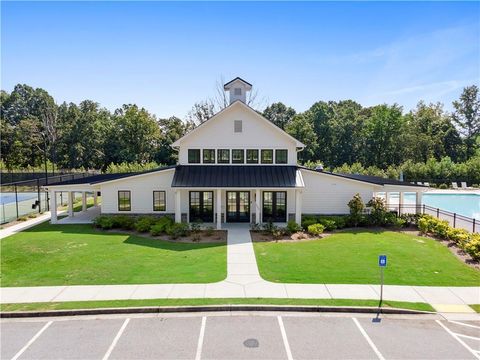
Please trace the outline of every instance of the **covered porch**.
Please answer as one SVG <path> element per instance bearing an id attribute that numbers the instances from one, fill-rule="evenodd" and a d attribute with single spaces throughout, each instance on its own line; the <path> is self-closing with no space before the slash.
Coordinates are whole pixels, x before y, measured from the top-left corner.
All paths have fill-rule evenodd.
<path id="1" fill-rule="evenodd" d="M 413 214 L 420 214 L 422 211 L 422 201 L 423 193 L 430 189 L 426 187 L 406 186 L 406 187 L 394 185 L 384 185 L 383 190 L 374 193 L 374 197 L 379 197 L 384 199 L 388 210 L 392 211 L 396 211 L 399 215 L 408 213 Z"/>

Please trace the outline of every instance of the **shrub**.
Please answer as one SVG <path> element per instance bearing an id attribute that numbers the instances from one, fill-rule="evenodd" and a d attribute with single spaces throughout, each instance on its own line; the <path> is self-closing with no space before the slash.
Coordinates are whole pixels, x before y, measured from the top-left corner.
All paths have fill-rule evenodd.
<path id="1" fill-rule="evenodd" d="M 189 224 L 185 223 L 174 223 L 172 224 L 166 228 L 166 233 L 174 239 L 188 235 L 190 230 Z"/>
<path id="2" fill-rule="evenodd" d="M 197 221 L 190 223 L 190 231 L 194 233 L 198 233 L 200 231 L 201 227 L 202 221 L 197 220 Z"/>
<path id="3" fill-rule="evenodd" d="M 156 223 L 157 219 L 155 217 L 151 216 L 142 216 L 138 218 L 137 219 L 134 225 L 135 230 L 139 232 L 148 232 L 152 226 Z"/>
<path id="4" fill-rule="evenodd" d="M 301 231 L 301 226 L 294 221 L 295 220 L 289 220 L 287 224 L 287 228 L 288 232 L 292 234 L 297 232 Z"/>
<path id="5" fill-rule="evenodd" d="M 207 237 L 211 237 L 214 233 L 214 227 L 210 226 L 209 226 L 208 227 L 207 226 L 205 230 L 205 234 Z"/>
<path id="6" fill-rule="evenodd" d="M 123 215 L 118 215 L 116 216 L 112 216 L 113 226 L 111 227 L 115 228 L 119 228 L 127 230 L 130 230 L 134 228 L 135 222 L 135 218 L 131 216 Z"/>
<path id="7" fill-rule="evenodd" d="M 379 226 L 387 224 L 386 223 L 386 218 L 387 210 L 386 205 L 384 200 L 378 197 L 373 197 L 367 204 L 367 206 L 371 208 L 371 211 L 368 217 L 369 221 L 370 224 Z"/>
<path id="8" fill-rule="evenodd" d="M 318 235 L 322 234 L 325 228 L 322 224 L 317 224 L 319 223 L 308 226 L 308 233 L 314 236 L 318 236 Z"/>
<path id="9" fill-rule="evenodd" d="M 250 229 L 253 231 L 257 231 L 261 230 L 261 225 L 258 223 L 251 223 L 250 225 Z"/>
<path id="10" fill-rule="evenodd" d="M 324 226 L 325 230 L 330 231 L 337 229 L 337 226 L 336 221 L 328 218 L 319 218 L 318 221 L 318 223 Z"/>
<path id="11" fill-rule="evenodd" d="M 422 234 L 426 234 L 430 232 L 431 230 L 431 225 L 430 220 L 428 217 L 424 216 L 420 218 L 418 222 L 418 227 L 420 231 Z"/>
<path id="12" fill-rule="evenodd" d="M 466 230 L 462 229 L 452 228 L 450 227 L 447 231 L 447 237 L 448 239 L 453 241 L 460 246 L 464 246 L 469 240 L 471 236 Z"/>
<path id="13" fill-rule="evenodd" d="M 262 230 L 267 233 L 269 234 L 273 234 L 274 231 L 278 228 L 273 222 L 269 221 L 269 222 L 262 224 Z"/>
<path id="14" fill-rule="evenodd" d="M 304 230 L 307 230 L 309 225 L 311 225 L 317 223 L 318 223 L 318 221 L 316 217 L 312 216 L 307 216 L 302 219 L 302 223 L 301 225 Z"/>
<path id="15" fill-rule="evenodd" d="M 359 193 L 358 193 L 349 201 L 348 206 L 350 210 L 350 220 L 355 227 L 359 225 L 361 221 L 362 214 L 364 210 L 365 207 L 362 199 Z"/>
<path id="16" fill-rule="evenodd" d="M 420 218 L 420 214 L 416 214 L 406 213 L 408 214 L 403 214 L 399 216 L 405 221 L 405 222 L 407 226 L 416 225 L 418 225 L 418 222 Z"/>
<path id="17" fill-rule="evenodd" d="M 387 213 L 387 220 L 386 224 L 392 226 L 396 228 L 401 228 L 405 226 L 407 221 L 400 217 L 398 217 L 394 214 L 390 213 Z"/>
<path id="18" fill-rule="evenodd" d="M 94 226 L 106 230 L 111 229 L 113 226 L 113 221 L 112 216 L 101 215 L 101 216 L 96 217 L 93 222 Z"/>
<path id="19" fill-rule="evenodd" d="M 447 189 L 450 187 L 446 184 L 443 183 L 439 185 L 438 188 L 441 189 Z"/>
<path id="20" fill-rule="evenodd" d="M 165 226 L 161 224 L 156 223 L 150 227 L 150 234 L 154 236 L 156 236 L 160 235 L 165 232 Z"/>
<path id="21" fill-rule="evenodd" d="M 470 235 L 470 240 L 465 244 L 464 249 L 472 258 L 476 260 L 480 260 L 480 234 L 476 233 Z"/>
<path id="22" fill-rule="evenodd" d="M 16 219 L 19 221 L 27 221 L 27 217 L 25 216 L 21 216 Z"/>
<path id="23" fill-rule="evenodd" d="M 36 218 L 37 217 L 37 213 L 31 213 L 33 214 L 29 214 L 28 217 L 29 218 Z"/>

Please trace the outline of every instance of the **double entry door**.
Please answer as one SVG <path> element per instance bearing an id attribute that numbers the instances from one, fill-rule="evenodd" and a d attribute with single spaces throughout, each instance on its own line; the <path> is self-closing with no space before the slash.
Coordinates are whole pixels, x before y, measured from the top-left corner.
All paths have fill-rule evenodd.
<path id="1" fill-rule="evenodd" d="M 189 221 L 192 222 L 198 221 L 210 223 L 214 221 L 213 206 L 213 191 L 190 191 L 189 196 L 189 211 L 190 209 Z"/>
<path id="2" fill-rule="evenodd" d="M 229 222 L 250 222 L 250 192 L 246 191 L 226 191 L 226 198 L 227 204 L 226 221 Z"/>
<path id="3" fill-rule="evenodd" d="M 287 193 L 284 191 L 263 191 L 263 201 L 262 222 L 286 222 L 287 208 Z"/>

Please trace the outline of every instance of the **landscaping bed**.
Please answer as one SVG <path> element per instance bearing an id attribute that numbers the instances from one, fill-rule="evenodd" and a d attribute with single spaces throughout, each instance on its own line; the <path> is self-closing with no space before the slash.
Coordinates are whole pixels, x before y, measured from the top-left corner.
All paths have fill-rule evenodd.
<path id="1" fill-rule="evenodd" d="M 226 246 L 222 243 L 186 243 L 166 241 L 125 233 L 99 231 L 90 225 L 53 225 L 43 223 L 29 229 L 5 238 L 0 242 L 1 258 L 1 287 L 20 286 L 80 285 L 175 283 L 203 283 L 216 282 L 225 279 L 227 273 L 226 260 Z"/>

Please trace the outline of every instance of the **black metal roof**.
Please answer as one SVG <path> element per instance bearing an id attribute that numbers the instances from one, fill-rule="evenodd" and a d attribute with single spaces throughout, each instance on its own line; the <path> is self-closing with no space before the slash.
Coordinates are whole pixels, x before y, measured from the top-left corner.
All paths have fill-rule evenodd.
<path id="1" fill-rule="evenodd" d="M 156 172 L 169 169 L 175 168 L 175 166 L 169 166 L 167 167 L 163 167 L 145 171 L 137 172 L 120 173 L 102 174 L 89 176 L 81 178 L 73 179 L 52 183 L 44 186 L 46 187 L 50 186 L 65 185 L 93 184 L 94 184 L 133 176 L 143 174 Z"/>
<path id="2" fill-rule="evenodd" d="M 224 87 L 228 86 L 228 85 L 237 80 L 239 80 L 249 85 L 250 86 L 251 86 L 253 85 L 243 79 L 237 76 L 237 77 L 231 80 L 224 84 Z"/>
<path id="3" fill-rule="evenodd" d="M 384 178 L 376 176 L 363 175 L 359 174 L 355 174 L 335 173 L 326 171 L 322 171 L 308 168 L 304 167 L 300 167 L 303 169 L 313 171 L 319 173 L 324 173 L 330 175 L 337 176 L 350 179 L 373 184 L 380 185 L 391 185 L 404 186 L 421 187 L 425 187 L 425 186 L 402 181 L 393 179 Z"/>
<path id="4" fill-rule="evenodd" d="M 296 166 L 273 165 L 269 166 L 259 165 L 193 165 L 184 165 L 182 166 L 177 166 L 172 183 L 172 187 L 296 187 Z"/>

